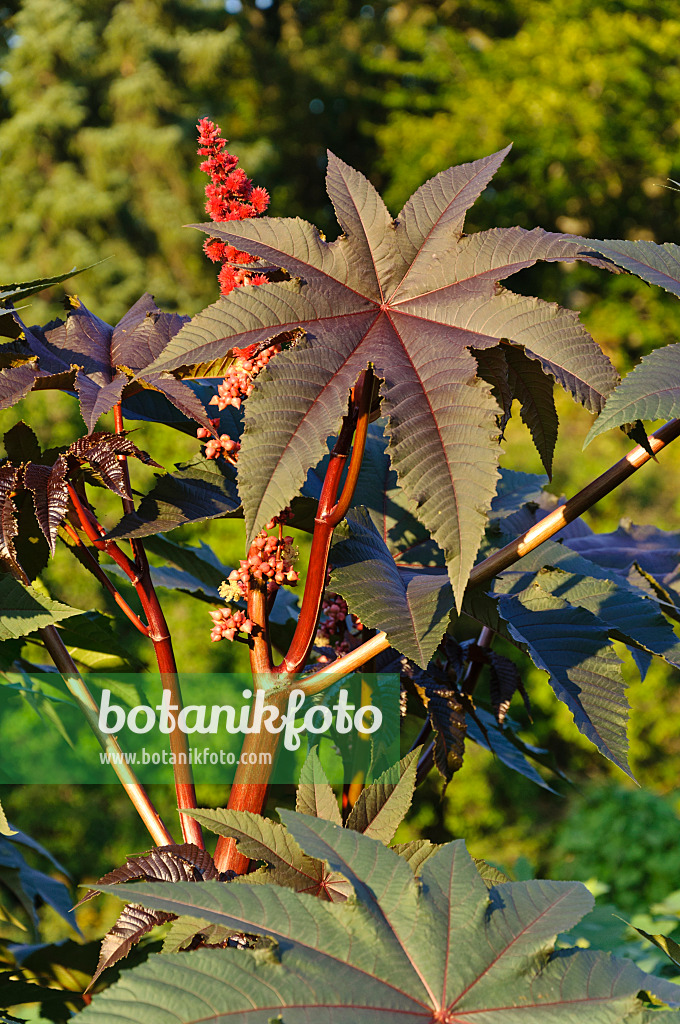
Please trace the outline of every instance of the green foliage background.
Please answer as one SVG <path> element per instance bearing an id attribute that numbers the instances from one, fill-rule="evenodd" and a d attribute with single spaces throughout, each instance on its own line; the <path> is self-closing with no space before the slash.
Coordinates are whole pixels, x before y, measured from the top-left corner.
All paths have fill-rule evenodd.
<path id="1" fill-rule="evenodd" d="M 594 236 L 679 240 L 680 198 L 664 186 L 668 177 L 680 179 L 680 19 L 671 0 L 550 0 L 374 0 L 273 0 L 28 0 L 0 5 L 0 281 L 24 280 L 103 260 L 73 284 L 87 305 L 112 323 L 147 289 L 163 308 L 193 314 L 218 294 L 214 271 L 201 254 L 201 236 L 181 225 L 204 220 L 203 185 L 195 152 L 195 121 L 206 114 L 219 122 L 247 173 L 270 190 L 272 216 L 304 216 L 332 236 L 337 229 L 322 186 L 326 146 L 371 177 L 395 213 L 419 183 L 448 165 L 475 159 L 514 141 L 513 152 L 472 213 L 468 230 L 519 224 Z M 474 747 L 442 803 L 435 779 L 428 785 L 402 838 L 466 836 L 474 853 L 510 866 L 522 855 L 555 877 L 595 875 L 617 888 L 606 872 L 618 855 L 604 832 L 624 815 L 624 780 L 579 736 L 566 709 L 557 706 L 541 672 L 525 669 L 536 722 L 521 721 L 577 782 L 565 799 L 539 791 Z M 626 877 L 626 890 L 638 891 L 641 906 L 680 886 L 680 876 L 666 852 L 680 837 L 675 790 L 678 767 L 678 677 L 654 666 L 645 681 L 631 684 L 633 771 L 653 793 L 644 809 L 651 825 L 634 834 L 638 858 Z M 613 277 L 589 268 L 553 266 L 525 273 L 511 286 L 582 310 L 585 323 L 623 373 L 653 347 L 677 340 L 680 316 L 677 300 L 626 276 Z M 2 791 L 10 817 L 47 844 L 80 877 L 94 877 L 146 842 L 121 793 Z M 612 530 L 621 516 L 678 529 L 680 456 L 671 450 L 595 510 L 590 521 Z M 556 455 L 555 493 L 572 493 L 626 452 L 628 443 L 616 433 L 600 438 L 584 456 L 577 455 L 592 418 L 560 397 L 562 432 Z M 182 664 L 194 670 L 242 668 L 238 646 L 209 645 L 206 606 L 174 593 L 165 601 Z M 47 445 L 68 441 L 83 429 L 74 402 L 52 395 L 30 395 L 20 410 Z M 47 575 L 55 596 L 75 605 L 114 610 L 107 596 L 82 573 L 74 587 L 72 557 L 63 550 Z M 134 439 L 167 467 L 197 450 L 192 439 L 144 425 Z M 181 530 L 183 538 L 209 538 L 226 564 L 243 556 L 239 525 L 225 522 Z M 512 425 L 508 433 L 506 465 L 541 472 L 523 428 Z M 60 312 L 56 289 L 24 311 L 28 322 L 43 322 Z M 223 793 L 198 790 L 205 803 L 223 803 Z M 135 466 L 135 482 L 142 490 L 150 476 Z M 653 888 L 642 886 L 656 854 Z M 137 639 L 121 621 L 120 632 L 138 649 Z"/>

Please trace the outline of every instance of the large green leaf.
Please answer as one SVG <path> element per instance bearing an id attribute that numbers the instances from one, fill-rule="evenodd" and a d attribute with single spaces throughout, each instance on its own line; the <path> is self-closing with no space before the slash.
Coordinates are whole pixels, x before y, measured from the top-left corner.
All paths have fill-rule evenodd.
<path id="1" fill-rule="evenodd" d="M 596 437 L 614 427 L 637 420 L 671 419 L 680 415 L 680 344 L 673 344 L 657 350 L 645 357 L 609 396 L 600 415 L 591 428 L 584 442 L 584 448 Z"/>
<path id="2" fill-rule="evenodd" d="M 326 860 L 331 869 L 346 874 L 357 899 L 334 905 L 275 886 L 165 884 L 117 886 L 118 894 L 159 910 L 198 918 L 214 924 L 270 937 L 277 945 L 260 951 L 204 950 L 150 960 L 93 1000 L 82 1014 L 83 1024 L 158 1024 L 196 1022 L 266 1024 L 274 1019 L 291 1024 L 394 1024 L 395 1020 L 420 1024 L 587 1024 L 623 1024 L 643 1009 L 637 993 L 648 990 L 675 1006 L 680 1003 L 680 988 L 604 953 L 578 949 L 554 951 L 555 935 L 571 928 L 592 906 L 592 897 L 580 883 L 532 881 L 502 884 L 488 889 L 461 841 L 445 845 L 426 859 L 417 882 L 407 861 L 372 839 L 317 819 L 282 811 L 287 826 L 308 855 Z"/>
<path id="3" fill-rule="evenodd" d="M 347 601 L 351 609 L 365 625 L 385 631 L 392 646 L 423 668 L 428 664 L 445 631 L 453 603 L 449 578 L 441 571 L 430 574 L 426 571 L 397 566 L 365 509 L 348 511 L 346 538 L 333 545 L 330 558 L 333 566 L 332 585 Z M 340 529 L 337 536 L 344 536 Z"/>
<path id="4" fill-rule="evenodd" d="M 82 610 L 68 606 L 53 600 L 32 587 L 25 586 L 5 572 L 0 577 L 0 640 L 25 636 L 39 628 L 55 624 L 69 617 L 82 614 Z"/>
<path id="5" fill-rule="evenodd" d="M 498 282 L 540 260 L 589 259 L 579 238 L 514 228 L 462 235 L 463 214 L 504 158 L 506 150 L 480 161 L 443 172 L 417 191 L 394 222 L 376 191 L 362 175 L 330 154 L 326 184 L 344 235 L 328 244 L 312 225 L 298 219 L 262 219 L 200 226 L 210 234 L 281 267 L 300 280 L 236 290 L 186 324 L 147 371 L 168 371 L 199 359 L 211 359 L 301 326 L 307 340 L 278 355 L 258 378 L 247 406 L 239 485 L 250 537 L 300 491 L 308 470 L 321 461 L 328 436 L 336 433 L 347 406 L 348 390 L 369 363 L 383 380 L 382 398 L 388 421 L 391 462 L 418 518 L 445 552 L 458 605 L 484 529 L 497 478 L 497 406 L 470 350 L 493 348 L 503 339 L 519 347 L 587 407 L 597 412 L 617 379 L 614 369 L 571 311 L 501 289 Z"/>

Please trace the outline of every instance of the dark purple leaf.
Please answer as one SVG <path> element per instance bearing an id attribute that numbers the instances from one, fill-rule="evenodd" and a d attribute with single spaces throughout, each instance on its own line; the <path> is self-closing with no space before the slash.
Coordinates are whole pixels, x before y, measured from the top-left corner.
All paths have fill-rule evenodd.
<path id="1" fill-rule="evenodd" d="M 13 497 L 20 484 L 20 469 L 10 464 L 0 465 L 0 562 L 5 562 L 5 570 L 21 573 L 21 569 L 17 561 L 14 541 L 18 534 L 16 515 Z"/>
<path id="2" fill-rule="evenodd" d="M 81 412 L 89 433 L 92 433 L 99 418 L 113 408 L 115 404 L 121 400 L 121 396 L 128 379 L 125 373 L 121 371 L 117 372 L 113 379 L 101 387 L 81 370 L 76 371 L 75 386 L 79 398 Z"/>
<path id="3" fill-rule="evenodd" d="M 531 710 L 528 696 L 518 668 L 510 659 L 493 651 L 488 651 L 487 658 L 490 669 L 489 691 L 491 703 L 498 723 L 502 724 L 506 717 L 514 694 L 519 692 L 524 702 L 527 712 L 531 717 Z"/>
<path id="4" fill-rule="evenodd" d="M 51 553 L 54 555 L 58 530 L 64 519 L 68 508 L 69 497 L 65 479 L 68 468 L 67 459 L 59 458 L 52 468 L 31 462 L 24 470 L 24 482 L 26 487 L 32 491 L 37 521 L 49 545 Z"/>
<path id="5" fill-rule="evenodd" d="M 147 536 L 167 532 L 183 524 L 234 515 L 241 506 L 236 489 L 236 475 L 234 467 L 223 460 L 213 460 L 197 457 L 193 462 L 178 465 L 175 474 L 157 475 L 157 482 L 151 492 L 144 497 L 136 511 L 125 515 L 108 535 L 112 539 Z"/>

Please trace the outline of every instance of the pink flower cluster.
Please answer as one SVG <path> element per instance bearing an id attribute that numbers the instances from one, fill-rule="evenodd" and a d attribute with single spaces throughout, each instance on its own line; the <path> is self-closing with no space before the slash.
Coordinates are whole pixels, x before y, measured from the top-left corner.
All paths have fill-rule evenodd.
<path id="1" fill-rule="evenodd" d="M 214 624 L 210 636 L 213 642 L 225 639 L 233 641 L 239 632 L 250 634 L 258 627 L 247 616 L 245 612 L 239 609 L 222 608 L 209 612 Z"/>
<path id="2" fill-rule="evenodd" d="M 248 349 L 241 350 L 241 354 L 229 368 L 224 380 L 218 387 L 218 393 L 210 400 L 210 404 L 217 405 L 220 411 L 229 406 L 240 408 L 242 401 L 252 393 L 254 378 L 269 362 L 272 357 L 281 351 L 281 344 L 274 344 L 250 355 Z"/>
<path id="3" fill-rule="evenodd" d="M 207 157 L 199 168 L 210 176 L 210 182 L 206 187 L 206 211 L 214 222 L 219 223 L 252 217 L 265 211 L 271 199 L 264 188 L 254 186 L 241 167 L 237 167 L 239 159 L 226 151 L 226 140 L 221 137 L 221 128 L 206 117 L 198 121 L 198 154 Z M 203 251 L 214 262 L 223 264 L 218 277 L 222 295 L 227 295 L 236 287 L 266 283 L 266 276 L 232 266 L 234 264 L 246 266 L 257 261 L 255 257 L 217 239 L 207 239 Z"/>
<path id="4" fill-rule="evenodd" d="M 227 601 L 247 599 L 251 578 L 266 582 L 267 592 L 272 598 L 281 585 L 296 586 L 300 574 L 292 567 L 297 554 L 293 546 L 293 538 L 289 536 L 283 537 L 279 528 L 279 536 L 268 536 L 265 529 L 260 532 L 251 546 L 247 558 L 241 561 L 238 569 L 232 570 L 227 580 L 219 589 L 220 595 Z M 251 633 L 258 628 L 241 609 L 224 608 L 210 613 L 213 620 L 211 640 L 216 641 L 223 639 L 233 640 L 239 632 Z M 265 525 L 267 529 L 273 529 L 292 518 L 291 510 L 287 509 Z"/>
<path id="5" fill-rule="evenodd" d="M 199 439 L 211 438 L 206 443 L 204 454 L 209 459 L 216 459 L 222 456 L 234 466 L 237 460 L 241 445 L 226 434 L 222 434 L 217 438 L 211 436 L 211 432 L 206 428 L 201 427 L 197 429 L 196 434 Z M 211 420 L 214 428 L 219 423 L 219 419 Z"/>

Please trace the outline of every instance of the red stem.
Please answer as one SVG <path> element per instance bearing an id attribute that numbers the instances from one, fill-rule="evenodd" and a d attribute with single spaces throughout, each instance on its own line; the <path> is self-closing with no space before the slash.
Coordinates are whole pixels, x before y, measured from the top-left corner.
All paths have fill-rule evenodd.
<path id="1" fill-rule="evenodd" d="M 286 700 L 291 679 L 305 664 L 315 636 L 325 586 L 329 552 L 334 529 L 344 516 L 352 498 L 364 453 L 373 389 L 373 375 L 370 369 L 363 373 L 351 399 L 348 414 L 344 417 L 339 436 L 330 457 L 316 516 L 306 582 L 299 619 L 288 653 L 279 666 L 273 667 L 267 632 L 267 610 L 266 589 L 251 578 L 248 601 L 248 616 L 258 627 L 251 646 L 251 668 L 256 688 L 260 676 L 278 674 L 283 685 L 267 699 L 268 704 Z M 228 808 L 259 813 L 263 810 L 280 735 L 266 732 L 262 734 L 246 734 L 240 756 L 265 753 L 272 755 L 270 765 L 239 763 L 230 793 Z M 220 836 L 215 853 L 215 863 L 220 871 L 231 870 L 242 873 L 248 869 L 249 859 L 238 852 L 234 840 Z M 355 428 L 354 409 L 358 409 L 355 441 L 346 481 L 339 502 L 337 494 Z"/>
<path id="2" fill-rule="evenodd" d="M 108 591 L 112 596 L 117 604 L 139 632 L 148 637 L 149 633 L 148 627 L 130 607 L 119 592 L 88 549 L 83 543 L 77 532 L 68 521 L 64 521 L 64 528 L 79 549 L 88 569 Z"/>
<path id="3" fill-rule="evenodd" d="M 149 625 L 149 637 L 153 644 L 163 687 L 170 695 L 170 704 L 182 709 L 182 700 L 176 662 L 169 629 L 151 578 L 151 572 L 142 540 L 131 540 L 138 573 L 134 583 Z M 187 737 L 176 725 L 169 734 L 169 743 L 174 762 L 173 771 L 178 809 L 184 840 L 204 849 L 201 827 L 196 820 L 182 813 L 183 809 L 195 809 L 197 805 L 192 768 L 189 762 L 189 751 Z M 123 418 L 121 404 L 117 403 L 114 409 L 115 428 L 117 433 L 123 432 Z M 126 488 L 130 494 L 129 476 L 126 456 L 119 455 L 125 477 Z M 135 509 L 132 499 L 125 498 L 122 505 L 126 513 Z"/>

